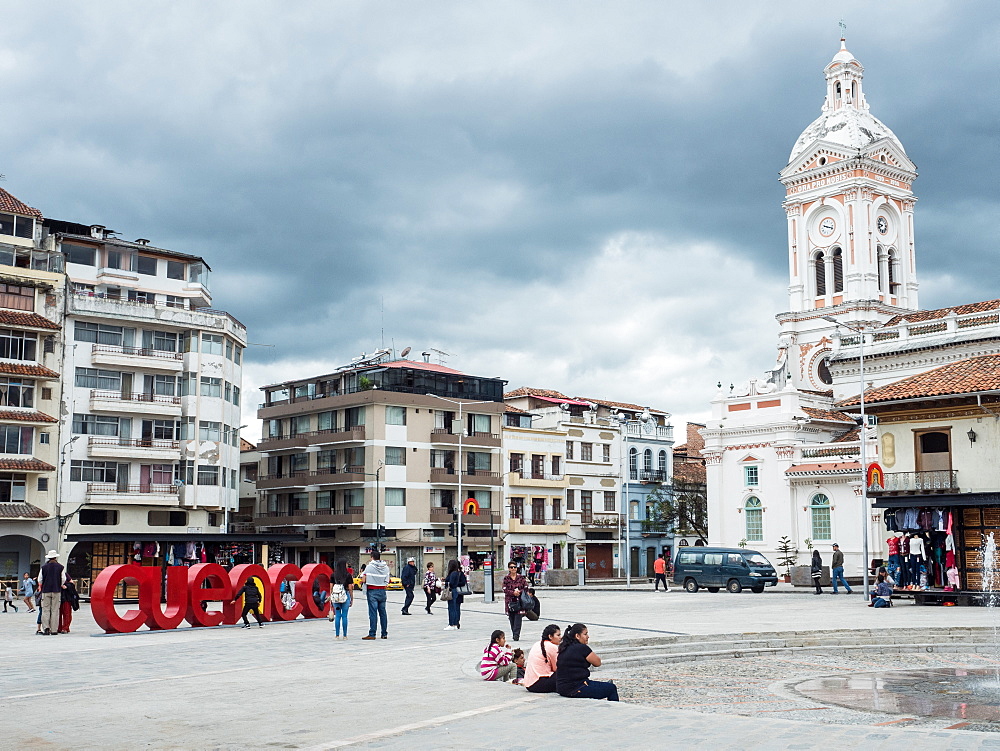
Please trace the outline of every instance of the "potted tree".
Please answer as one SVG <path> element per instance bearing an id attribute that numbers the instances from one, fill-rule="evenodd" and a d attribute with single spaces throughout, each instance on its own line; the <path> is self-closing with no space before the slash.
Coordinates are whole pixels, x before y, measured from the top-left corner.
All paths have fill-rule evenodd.
<path id="1" fill-rule="evenodd" d="M 786 570 L 781 579 L 786 583 L 791 582 L 791 567 L 795 565 L 797 561 L 797 549 L 788 536 L 783 536 L 778 542 L 776 549 L 779 555 L 777 562 L 779 566 L 784 567 Z"/>

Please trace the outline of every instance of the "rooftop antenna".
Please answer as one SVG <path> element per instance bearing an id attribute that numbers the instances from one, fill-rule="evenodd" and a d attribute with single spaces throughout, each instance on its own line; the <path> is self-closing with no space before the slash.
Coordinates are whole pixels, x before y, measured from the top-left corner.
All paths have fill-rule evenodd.
<path id="1" fill-rule="evenodd" d="M 411 350 L 411 346 L 406 346 L 400 354 L 400 358 L 402 359 L 406 359 L 407 355 L 409 354 Z"/>
<path id="2" fill-rule="evenodd" d="M 427 348 L 432 352 L 436 353 L 438 357 L 438 365 L 445 365 L 445 358 L 452 356 L 451 354 L 436 348 Z"/>

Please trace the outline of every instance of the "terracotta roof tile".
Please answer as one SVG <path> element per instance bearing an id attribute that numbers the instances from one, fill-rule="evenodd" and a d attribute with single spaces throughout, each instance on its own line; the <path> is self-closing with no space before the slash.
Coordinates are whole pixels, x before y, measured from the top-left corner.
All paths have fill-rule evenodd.
<path id="1" fill-rule="evenodd" d="M 860 438 L 860 426 L 851 429 L 831 441 L 834 442 L 849 442 L 858 441 Z"/>
<path id="2" fill-rule="evenodd" d="M 785 471 L 785 475 L 803 474 L 807 475 L 816 474 L 844 474 L 856 472 L 860 470 L 860 462 L 837 462 L 835 463 L 821 463 L 794 465 Z"/>
<path id="3" fill-rule="evenodd" d="M 513 406 L 507 405 L 505 408 L 505 413 L 522 414 L 532 414 L 529 412 Z"/>
<path id="4" fill-rule="evenodd" d="M 8 470 L 32 472 L 47 472 L 56 470 L 54 466 L 36 459 L 16 459 L 0 458 L 0 470 Z"/>
<path id="5" fill-rule="evenodd" d="M 983 355 L 954 362 L 865 392 L 865 404 L 907 399 L 956 394 L 966 394 L 1000 389 L 1000 355 Z M 860 403 L 860 396 L 853 396 L 839 402 L 837 406 L 854 406 Z"/>
<path id="6" fill-rule="evenodd" d="M 0 518 L 11 519 L 25 518 L 44 519 L 49 517 L 49 514 L 34 505 L 27 503 L 18 503 L 0 502 Z"/>
<path id="7" fill-rule="evenodd" d="M 835 411 L 825 410 L 807 407 L 801 407 L 802 410 L 813 419 L 828 421 L 845 422 L 854 422 L 853 418 L 843 413 Z"/>
<path id="8" fill-rule="evenodd" d="M 61 329 L 60 325 L 44 317 L 34 313 L 4 309 L 0 309 L 0 324 L 7 325 L 57 330 Z"/>
<path id="9" fill-rule="evenodd" d="M 586 397 L 578 396 L 577 399 L 587 401 L 604 406 L 613 408 L 624 409 L 639 412 L 641 412 L 646 408 L 636 404 L 611 401 Z"/>
<path id="10" fill-rule="evenodd" d="M 0 373 L 50 379 L 58 379 L 60 374 L 43 366 L 6 362 L 0 362 Z"/>
<path id="11" fill-rule="evenodd" d="M 240 440 L 240 452 L 250 451 L 254 451 L 257 447 L 253 444 L 245 439 L 241 437 Z"/>
<path id="12" fill-rule="evenodd" d="M 536 396 L 545 398 L 556 399 L 570 399 L 567 396 L 557 391 L 551 390 L 541 389 L 530 387 L 521 387 L 504 394 L 504 398 L 512 398 Z"/>
<path id="13" fill-rule="evenodd" d="M 702 457 L 701 451 L 704 449 L 705 443 L 704 439 L 699 430 L 706 427 L 704 424 L 694 423 L 686 423 L 686 440 L 687 454 L 692 457 Z"/>
<path id="14" fill-rule="evenodd" d="M 55 418 L 37 411 L 26 411 L 0 410 L 0 422 L 5 421 L 35 422 L 54 423 L 59 421 Z"/>
<path id="15" fill-rule="evenodd" d="M 25 204 L 4 189 L 0 188 L 0 211 L 7 212 L 40 218 L 42 218 L 42 214 L 39 210 Z"/>
<path id="16" fill-rule="evenodd" d="M 958 315 L 991 311 L 1000 309 L 1000 299 L 991 300 L 932 310 L 918 311 L 896 316 L 887 321 L 883 326 L 892 326 L 904 322 L 913 323 L 943 318 L 953 312 Z"/>
<path id="17" fill-rule="evenodd" d="M 464 375 L 461 371 L 442 365 L 409 360 L 400 360 L 383 363 L 377 367 L 394 368 L 408 368 L 449 374 Z"/>
<path id="18" fill-rule="evenodd" d="M 692 484 L 706 484 L 706 466 L 699 462 L 697 463 L 690 463 L 674 464 L 673 476 L 682 482 Z"/>

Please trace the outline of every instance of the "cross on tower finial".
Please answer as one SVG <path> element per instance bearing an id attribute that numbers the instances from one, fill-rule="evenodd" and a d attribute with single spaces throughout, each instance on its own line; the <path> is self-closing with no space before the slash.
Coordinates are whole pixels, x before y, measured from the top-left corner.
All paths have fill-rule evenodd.
<path id="1" fill-rule="evenodd" d="M 839 22 L 839 26 L 841 30 L 841 36 L 842 40 L 846 38 L 846 31 L 847 25 L 842 18 Z"/>

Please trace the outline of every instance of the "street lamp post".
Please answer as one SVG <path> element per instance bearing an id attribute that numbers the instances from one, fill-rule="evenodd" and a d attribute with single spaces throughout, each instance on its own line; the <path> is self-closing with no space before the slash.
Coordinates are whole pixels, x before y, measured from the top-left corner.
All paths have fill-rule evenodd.
<path id="1" fill-rule="evenodd" d="M 384 466 L 383 462 L 379 460 L 375 473 L 359 472 L 364 476 L 368 477 L 375 476 L 375 496 L 374 500 L 375 516 L 375 527 L 376 537 L 374 550 L 381 553 L 381 530 L 379 518 L 379 501 L 380 473 Z M 351 469 L 349 465 L 344 465 L 344 472 L 348 473 Z"/>
<path id="2" fill-rule="evenodd" d="M 860 379 L 860 455 L 862 482 L 862 501 L 861 505 L 862 517 L 863 581 L 864 598 L 866 603 L 870 601 L 869 552 L 869 538 L 867 470 L 867 425 L 865 409 L 865 384 L 864 355 L 865 337 L 866 329 L 862 323 L 854 326 L 823 315 L 823 319 L 854 332 L 858 334 L 860 345 L 859 361 Z"/>
<path id="3" fill-rule="evenodd" d="M 458 510 L 457 520 L 457 560 L 461 561 L 462 537 L 462 510 L 464 505 L 463 490 L 463 476 L 464 472 L 462 462 L 463 439 L 465 428 L 463 417 L 463 406 L 494 403 L 490 401 L 464 401 L 451 399 L 427 392 L 426 396 L 435 398 L 458 406 L 459 423 L 460 429 L 459 433 L 457 465 L 458 463 Z M 492 520 L 492 503 L 489 512 Z"/>

